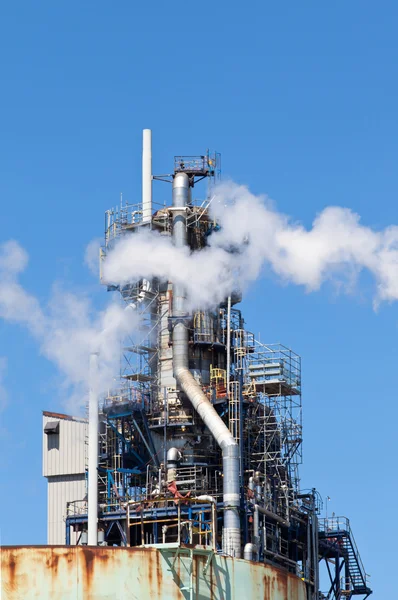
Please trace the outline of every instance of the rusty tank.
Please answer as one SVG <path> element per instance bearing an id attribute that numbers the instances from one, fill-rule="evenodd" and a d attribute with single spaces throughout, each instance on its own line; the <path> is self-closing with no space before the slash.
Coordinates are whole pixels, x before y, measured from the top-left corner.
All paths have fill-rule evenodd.
<path id="1" fill-rule="evenodd" d="M 307 600 L 304 582 L 299 577 L 273 566 L 219 555 L 213 552 L 188 546 L 176 549 L 103 547 L 75 546 L 8 546 L 1 549 L 1 600 L 112 600 L 117 599 L 134 600 L 238 600 L 245 598 L 252 600 Z"/>

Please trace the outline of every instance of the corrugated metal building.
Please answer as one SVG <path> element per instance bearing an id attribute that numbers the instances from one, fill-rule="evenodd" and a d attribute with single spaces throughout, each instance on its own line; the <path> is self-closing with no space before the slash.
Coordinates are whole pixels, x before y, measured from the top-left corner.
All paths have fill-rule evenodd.
<path id="1" fill-rule="evenodd" d="M 85 497 L 86 491 L 85 473 L 87 454 L 87 420 L 62 414 L 43 411 L 43 474 L 48 480 L 48 508 L 47 543 L 53 545 L 62 545 L 66 543 L 65 524 L 67 502 L 81 500 Z M 76 534 L 72 533 L 70 543 L 76 544 Z"/>

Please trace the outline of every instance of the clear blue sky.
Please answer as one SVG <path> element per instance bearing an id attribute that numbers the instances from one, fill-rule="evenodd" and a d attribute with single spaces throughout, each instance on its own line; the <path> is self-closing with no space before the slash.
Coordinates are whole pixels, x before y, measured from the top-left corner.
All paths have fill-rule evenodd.
<path id="1" fill-rule="evenodd" d="M 103 234 L 103 211 L 118 202 L 121 190 L 129 201 L 139 201 L 141 129 L 149 126 L 154 132 L 154 172 L 170 171 L 174 154 L 199 154 L 209 147 L 222 152 L 223 172 L 258 193 L 265 192 L 276 201 L 278 208 L 309 226 L 315 214 L 330 203 L 349 207 L 361 214 L 363 223 L 378 228 L 397 222 L 398 98 L 397 4 L 391 1 L 279 2 L 189 2 L 19 1 L 0 4 L 1 87 L 0 106 L 0 155 L 1 241 L 14 237 L 29 251 L 31 262 L 22 282 L 45 302 L 55 280 L 62 280 L 75 289 L 89 289 L 100 304 L 105 294 L 82 263 L 86 242 Z M 367 571 L 371 573 L 375 599 L 394 598 L 396 538 L 395 499 L 398 493 L 396 458 L 398 323 L 398 305 L 382 305 L 377 313 L 372 310 L 372 281 L 364 276 L 352 295 L 337 295 L 332 285 L 310 295 L 298 287 L 280 285 L 274 278 L 258 281 L 243 303 L 249 328 L 261 332 L 262 341 L 282 341 L 303 356 L 304 448 L 303 487 L 317 486 L 323 497 L 330 495 L 329 512 L 350 517 Z M 55 384 L 56 370 L 38 352 L 36 344 L 22 328 L 0 323 L 1 355 L 9 358 L 5 383 L 10 399 L 1 417 L 1 537 L 5 544 L 44 543 L 46 539 L 46 482 L 41 476 L 41 409 L 63 410 Z M 156 199 L 162 202 L 167 187 L 155 187 Z"/>

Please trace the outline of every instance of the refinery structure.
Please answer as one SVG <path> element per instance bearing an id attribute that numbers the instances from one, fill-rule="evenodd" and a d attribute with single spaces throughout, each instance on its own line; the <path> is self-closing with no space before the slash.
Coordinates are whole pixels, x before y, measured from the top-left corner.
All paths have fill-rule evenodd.
<path id="1" fill-rule="evenodd" d="M 35 556 L 39 570 L 41 561 L 55 561 L 67 578 L 69 562 L 80 575 L 70 580 L 80 594 L 61 598 L 127 598 L 236 599 L 246 596 L 268 599 L 307 600 L 367 598 L 372 592 L 347 518 L 320 518 L 321 500 L 315 489 L 301 490 L 299 475 L 302 439 L 301 402 L 301 358 L 285 345 L 262 343 L 246 328 L 237 289 L 215 307 L 188 307 L 184 285 L 150 276 L 121 285 L 103 277 L 105 263 L 119 240 L 148 228 L 171 239 L 175 247 L 200 253 L 220 228 L 209 211 L 221 170 L 220 154 L 208 152 L 201 156 L 176 156 L 171 174 L 152 174 L 151 132 L 144 129 L 142 200 L 138 205 L 124 204 L 105 213 L 105 238 L 100 257 L 102 283 L 139 317 L 139 326 L 132 337 L 122 340 L 120 376 L 105 397 L 96 392 L 97 353 L 90 357 L 91 386 L 88 417 L 79 419 L 51 412 L 43 413 L 43 473 L 48 479 L 48 547 L 38 547 Z M 24 569 L 23 547 L 4 549 L 17 568 Z M 152 200 L 152 185 L 157 179 L 162 182 L 162 205 Z M 203 179 L 204 198 L 196 200 L 196 184 Z M 55 579 L 48 572 L 43 578 L 53 590 Z M 17 584 L 6 581 L 10 600 Z"/>

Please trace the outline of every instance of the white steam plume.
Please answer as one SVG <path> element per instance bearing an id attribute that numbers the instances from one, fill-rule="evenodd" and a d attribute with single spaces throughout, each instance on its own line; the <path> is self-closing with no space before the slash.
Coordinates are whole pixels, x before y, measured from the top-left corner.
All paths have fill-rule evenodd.
<path id="1" fill-rule="evenodd" d="M 54 363 L 62 375 L 61 390 L 63 396 L 67 398 L 69 408 L 75 410 L 84 405 L 88 387 L 88 376 L 89 354 L 94 351 L 99 351 L 99 389 L 102 394 L 112 385 L 113 379 L 118 373 L 120 354 L 120 337 L 132 333 L 136 323 L 135 311 L 125 310 L 118 304 L 112 303 L 103 312 L 95 312 L 88 298 L 70 293 L 55 285 L 48 306 L 42 308 L 36 298 L 25 290 L 18 281 L 18 276 L 26 268 L 28 257 L 24 249 L 15 241 L 10 241 L 0 246 L 0 318 L 25 326 L 39 343 L 41 353 Z"/>
<path id="2" fill-rule="evenodd" d="M 275 210 L 265 198 L 255 196 L 244 186 L 228 183 L 219 186 L 210 208 L 211 217 L 221 226 L 208 237 L 208 246 L 199 252 L 191 253 L 188 248 L 175 249 L 170 238 L 145 230 L 120 240 L 105 260 L 104 275 L 108 282 L 118 284 L 129 283 L 139 278 L 156 277 L 185 285 L 190 308 L 214 306 L 237 288 L 243 290 L 260 275 L 263 267 L 268 267 L 283 280 L 302 285 L 309 291 L 316 290 L 328 279 L 341 276 L 352 282 L 362 269 L 367 269 L 376 281 L 375 302 L 398 300 L 398 226 L 392 226 L 378 232 L 362 225 L 358 215 L 346 208 L 328 207 L 315 218 L 311 229 L 306 229 Z M 45 307 L 19 283 L 19 277 L 28 264 L 28 255 L 16 241 L 10 241 L 0 246 L 0 318 L 25 326 L 39 343 L 42 354 L 53 361 L 63 376 L 63 391 L 76 407 L 83 405 L 87 389 L 89 353 L 93 351 L 100 351 L 100 390 L 111 387 L 119 366 L 120 338 L 137 328 L 136 316 L 133 310 L 124 310 L 117 304 L 112 304 L 101 313 L 94 311 L 89 300 L 55 286 L 50 303 Z M 86 254 L 86 262 L 92 263 L 94 243 Z"/>
<path id="3" fill-rule="evenodd" d="M 184 284 L 190 307 L 215 305 L 238 287 L 243 290 L 259 276 L 263 267 L 268 267 L 283 280 L 304 286 L 309 291 L 318 290 L 326 280 L 342 276 L 351 283 L 362 269 L 366 269 L 373 275 L 376 285 L 374 302 L 398 300 L 398 226 L 392 226 L 378 232 L 361 224 L 360 217 L 349 209 L 334 206 L 324 209 L 315 219 L 311 229 L 306 229 L 275 210 L 265 198 L 255 196 L 245 187 L 230 182 L 218 185 L 214 199 L 210 206 L 210 215 L 222 227 L 208 237 L 208 246 L 200 252 L 190 253 L 189 248 L 178 249 L 173 246 L 171 239 L 146 230 L 130 236 L 118 242 L 105 261 L 104 274 L 106 280 L 120 285 L 141 277 L 156 277 Z"/>

